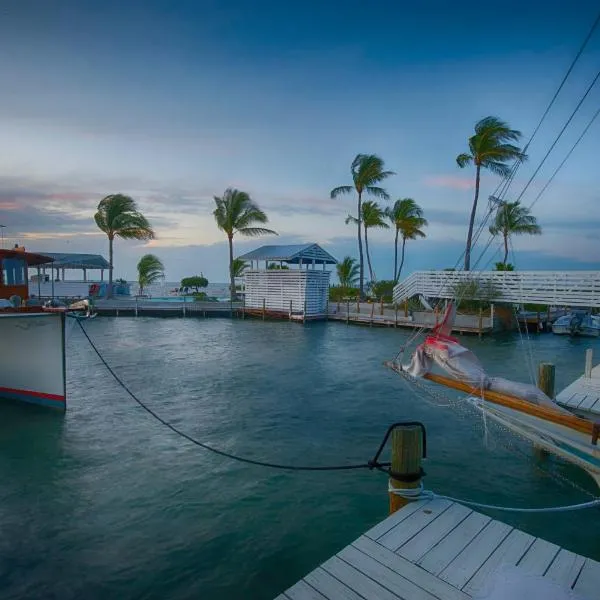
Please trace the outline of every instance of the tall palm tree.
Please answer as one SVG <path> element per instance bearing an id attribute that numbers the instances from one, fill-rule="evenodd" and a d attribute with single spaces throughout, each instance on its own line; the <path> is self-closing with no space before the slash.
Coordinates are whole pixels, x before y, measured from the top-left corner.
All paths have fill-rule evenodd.
<path id="1" fill-rule="evenodd" d="M 262 227 L 255 227 L 254 224 L 265 224 L 269 221 L 265 213 L 253 202 L 248 193 L 232 188 L 227 188 L 222 197 L 214 197 L 216 207 L 213 213 L 218 228 L 226 233 L 229 245 L 230 298 L 233 303 L 235 296 L 235 287 L 233 245 L 233 238 L 236 233 L 249 237 L 254 237 L 267 234 L 278 235 L 275 231 Z"/>
<path id="2" fill-rule="evenodd" d="M 368 242 L 368 229 L 373 228 L 389 228 L 389 226 L 385 220 L 386 215 L 386 211 L 379 206 L 375 201 L 366 201 L 362 203 L 362 221 L 364 229 L 365 243 L 365 248 L 371 281 L 371 283 L 375 283 L 375 277 L 372 266 Z M 349 215 L 346 220 L 347 225 L 349 222 L 356 223 L 360 221 L 354 217 Z"/>
<path id="3" fill-rule="evenodd" d="M 529 209 L 521 205 L 518 200 L 513 202 L 503 202 L 499 206 L 497 210 L 494 223 L 490 228 L 490 233 L 495 236 L 502 235 L 504 244 L 504 253 L 503 264 L 506 268 L 508 258 L 509 248 L 509 238 L 513 235 L 540 235 L 542 231 L 535 216 L 531 215 Z"/>
<path id="4" fill-rule="evenodd" d="M 405 245 L 407 240 L 412 240 L 426 237 L 426 234 L 421 229 L 429 224 L 424 217 L 423 209 L 411 198 L 397 199 L 393 206 L 387 209 L 385 213 L 395 228 L 394 263 L 394 272 L 393 279 L 394 283 L 398 282 L 403 267 L 405 256 Z M 398 268 L 398 239 L 400 234 L 402 238 L 401 259 L 400 265 Z"/>
<path id="5" fill-rule="evenodd" d="M 355 286 L 359 276 L 359 269 L 355 259 L 347 255 L 341 262 L 336 265 L 336 270 L 339 281 L 342 288 L 347 289 Z"/>
<path id="6" fill-rule="evenodd" d="M 363 212 L 362 209 L 362 196 L 365 194 L 388 200 L 389 196 L 383 188 L 376 186 L 388 177 L 395 174 L 393 171 L 388 171 L 384 170 L 384 161 L 377 155 L 358 154 L 354 159 L 351 165 L 351 172 L 353 185 L 340 186 L 331 190 L 330 197 L 335 198 L 341 195 L 350 193 L 355 189 L 358 195 L 357 212 L 358 218 L 355 220 L 357 225 L 360 275 L 359 278 L 359 288 L 361 297 L 364 296 L 364 262 L 362 244 L 362 231 L 361 224 Z"/>
<path id="7" fill-rule="evenodd" d="M 456 160 L 459 167 L 463 168 L 472 163 L 476 166 L 475 187 L 475 193 L 470 218 L 465 253 L 464 270 L 470 270 L 470 263 L 473 229 L 476 215 L 480 186 L 480 173 L 482 168 L 488 169 L 492 172 L 503 177 L 507 177 L 511 170 L 507 163 L 514 161 L 523 161 L 528 158 L 521 148 L 509 142 L 518 142 L 522 136 L 521 132 L 510 128 L 507 123 L 493 116 L 488 116 L 475 124 L 475 134 L 468 140 L 469 152 L 458 155 Z"/>
<path id="8" fill-rule="evenodd" d="M 98 205 L 94 219 L 98 227 L 107 235 L 109 242 L 109 280 L 107 297 L 112 297 L 113 270 L 113 243 L 116 236 L 124 239 L 149 240 L 154 239 L 155 233 L 145 216 L 138 211 L 136 203 L 131 197 L 121 194 L 113 194 L 102 199 Z"/>
<path id="9" fill-rule="evenodd" d="M 152 254 L 147 254 L 142 256 L 137 265 L 139 290 L 140 295 L 143 295 L 144 289 L 148 286 L 163 278 L 164 276 L 164 265 L 158 257 Z"/>

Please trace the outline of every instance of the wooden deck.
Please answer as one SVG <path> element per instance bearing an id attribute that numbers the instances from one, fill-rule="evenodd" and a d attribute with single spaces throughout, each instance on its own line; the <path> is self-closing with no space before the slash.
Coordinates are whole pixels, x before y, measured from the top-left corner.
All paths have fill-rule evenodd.
<path id="1" fill-rule="evenodd" d="M 588 377 L 584 374 L 560 392 L 556 397 L 556 402 L 565 408 L 588 418 L 600 421 L 600 365 L 591 369 L 591 377 Z"/>
<path id="2" fill-rule="evenodd" d="M 280 595 L 275 600 L 362 600 L 367 599 L 396 600 L 466 600 L 487 593 L 498 571 L 509 569 L 512 578 L 524 576 L 543 593 L 546 586 L 559 586 L 565 590 L 572 590 L 583 599 L 594 600 L 600 596 L 600 563 L 576 554 L 456 503 L 441 498 L 411 503 L 374 527 Z"/>

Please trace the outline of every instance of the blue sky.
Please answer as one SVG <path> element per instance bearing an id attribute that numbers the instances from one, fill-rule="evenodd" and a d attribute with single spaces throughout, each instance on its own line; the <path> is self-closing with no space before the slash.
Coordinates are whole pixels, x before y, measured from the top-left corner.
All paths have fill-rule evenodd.
<path id="1" fill-rule="evenodd" d="M 165 260 L 169 281 L 202 271 L 212 282 L 225 280 L 228 249 L 212 218 L 212 197 L 231 185 L 246 190 L 266 210 L 280 237 L 237 241 L 238 254 L 263 243 L 319 242 L 338 258 L 357 254 L 354 230 L 343 222 L 356 203 L 353 196 L 330 201 L 329 189 L 349 182 L 349 164 L 356 153 L 378 153 L 397 174 L 386 185 L 392 199 L 410 196 L 422 205 L 430 222 L 428 238 L 408 245 L 406 270 L 453 266 L 462 250 L 472 197 L 472 170 L 458 170 L 454 157 L 464 150 L 476 120 L 494 114 L 530 135 L 597 14 L 596 2 L 507 2 L 499 6 L 470 2 L 322 2 L 150 1 L 142 2 L 12 0 L 4 3 L 0 27 L 0 71 L 2 78 L 0 169 L 0 219 L 7 237 L 34 250 L 107 253 L 106 242 L 91 220 L 97 203 L 106 193 L 130 193 L 155 225 L 159 239 L 149 244 L 121 241 L 116 244 L 116 275 L 133 278 L 138 257 L 151 250 Z M 597 242 L 600 177 L 597 166 L 599 120 L 533 210 L 544 229 L 542 237 L 515 239 L 519 268 L 600 268 L 600 250 Z M 530 160 L 521 170 L 510 192 L 516 197 L 600 65 L 600 34 L 598 30 L 529 151 Z M 600 103 L 600 85 L 593 92 L 522 201 L 529 205 Z M 376 275 L 381 279 L 391 276 L 393 233 L 383 231 L 371 235 Z M 483 199 L 492 192 L 498 181 L 488 174 L 482 180 Z"/>

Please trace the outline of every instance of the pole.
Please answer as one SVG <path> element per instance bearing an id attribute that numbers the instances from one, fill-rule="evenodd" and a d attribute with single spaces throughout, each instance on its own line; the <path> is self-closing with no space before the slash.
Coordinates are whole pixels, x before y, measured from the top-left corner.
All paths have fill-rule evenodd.
<path id="1" fill-rule="evenodd" d="M 346 324 L 349 324 L 349 299 L 347 299 L 346 304 L 347 302 L 346 313 Z"/>
<path id="2" fill-rule="evenodd" d="M 555 381 L 555 365 L 551 363 L 543 362 L 538 365 L 538 388 L 550 398 L 554 399 Z"/>
<path id="3" fill-rule="evenodd" d="M 265 320 L 266 306 L 266 302 L 265 298 L 263 298 L 262 307 L 262 318 L 263 322 Z"/>
<path id="4" fill-rule="evenodd" d="M 384 305 L 383 296 L 381 296 L 380 301 L 380 315 L 383 316 L 384 314 Z"/>
<path id="5" fill-rule="evenodd" d="M 585 376 L 586 378 L 590 378 L 592 377 L 593 355 L 593 349 L 590 348 L 586 350 L 585 367 Z"/>
<path id="6" fill-rule="evenodd" d="M 482 326 L 483 322 L 482 321 L 483 317 L 482 308 L 479 309 L 478 329 L 478 335 L 481 340 L 482 334 Z M 437 323 L 437 319 L 436 317 L 436 321 Z"/>
<path id="7" fill-rule="evenodd" d="M 360 313 L 360 305 L 359 300 L 360 302 L 360 297 L 358 294 L 357 296 L 356 302 L 357 306 L 357 313 Z"/>
<path id="8" fill-rule="evenodd" d="M 375 304 L 373 301 L 372 306 L 370 322 L 370 326 L 374 325 L 373 324 L 374 314 L 375 307 Z"/>
<path id="9" fill-rule="evenodd" d="M 397 426 L 392 432 L 391 439 L 391 472 L 400 476 L 410 476 L 415 477 L 415 481 L 400 481 L 390 477 L 389 483 L 391 488 L 398 489 L 417 489 L 420 485 L 421 461 L 423 454 L 423 435 L 421 427 L 415 425 Z M 392 514 L 406 505 L 408 500 L 389 491 L 389 512 Z"/>
<path id="10" fill-rule="evenodd" d="M 289 319 L 291 322 L 292 318 L 292 309 L 293 303 L 292 299 L 290 299 L 289 314 Z"/>
<path id="11" fill-rule="evenodd" d="M 404 302 L 404 317 L 407 318 L 408 318 L 408 299 L 405 299 Z"/>
<path id="12" fill-rule="evenodd" d="M 398 307 L 397 303 L 394 304 L 395 310 L 395 314 L 394 327 L 397 328 L 398 314 Z"/>

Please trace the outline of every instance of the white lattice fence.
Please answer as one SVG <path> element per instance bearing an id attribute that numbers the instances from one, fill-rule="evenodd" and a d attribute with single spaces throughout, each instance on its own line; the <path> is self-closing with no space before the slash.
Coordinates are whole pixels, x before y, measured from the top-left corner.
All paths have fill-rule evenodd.
<path id="1" fill-rule="evenodd" d="M 437 298 L 454 298 L 459 287 L 463 293 L 465 284 L 474 280 L 494 291 L 494 300 L 515 303 L 539 303 L 563 306 L 600 307 L 600 271 L 530 271 L 508 272 L 489 271 L 481 272 L 447 271 L 416 271 L 394 288 L 394 301 L 399 302 L 416 295 Z"/>

